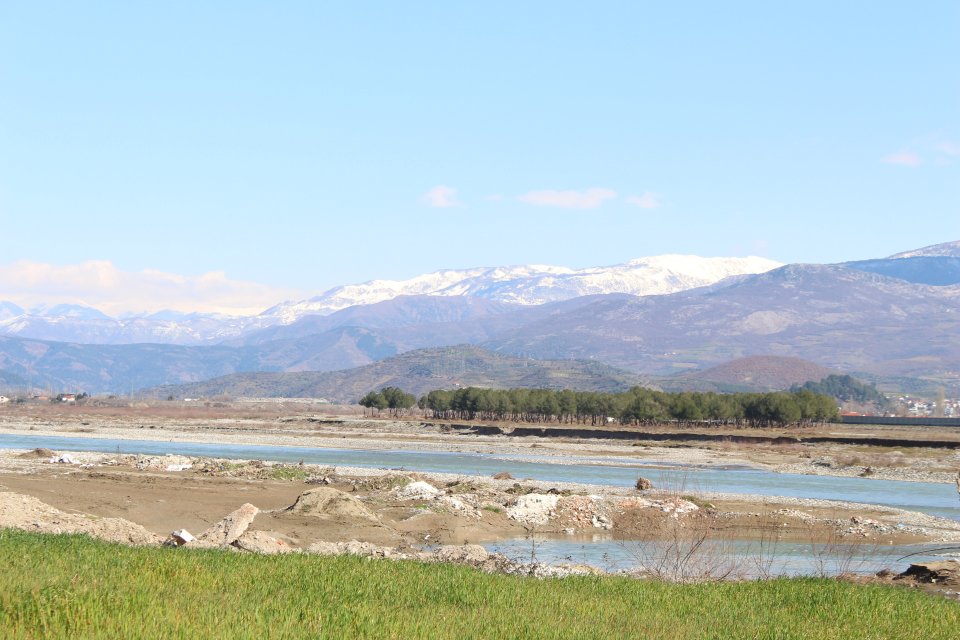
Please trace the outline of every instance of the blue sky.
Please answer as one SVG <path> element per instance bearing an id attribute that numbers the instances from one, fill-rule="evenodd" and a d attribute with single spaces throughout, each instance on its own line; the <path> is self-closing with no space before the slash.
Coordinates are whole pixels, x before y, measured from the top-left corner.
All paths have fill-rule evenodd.
<path id="1" fill-rule="evenodd" d="M 639 2 L 347 2 L 64 3 L 7 1 L 0 4 L 0 233 L 5 239 L 0 265 L 38 263 L 63 266 L 103 260 L 122 273 L 151 270 L 188 276 L 222 272 L 223 279 L 257 283 L 281 297 L 379 277 L 401 278 L 443 268 L 535 263 L 583 267 L 657 254 L 761 255 L 787 262 L 820 262 L 875 257 L 960 237 L 960 2 L 643 3 Z"/>

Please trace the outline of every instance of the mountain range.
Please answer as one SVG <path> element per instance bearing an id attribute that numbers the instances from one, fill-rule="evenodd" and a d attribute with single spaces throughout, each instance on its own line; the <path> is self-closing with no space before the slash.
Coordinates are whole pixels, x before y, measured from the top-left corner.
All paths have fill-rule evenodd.
<path id="1" fill-rule="evenodd" d="M 311 301 L 274 308 L 212 345 L 209 337 L 203 344 L 94 344 L 84 340 L 65 341 L 0 335 L 0 379 L 25 380 L 29 386 L 93 392 L 128 392 L 159 385 L 193 383 L 237 373 L 291 373 L 343 371 L 393 359 L 413 351 L 469 344 L 501 357 L 516 358 L 528 368 L 552 361 L 591 361 L 648 381 L 654 377 L 675 388 L 771 387 L 784 383 L 771 370 L 741 385 L 731 373 L 721 382 L 705 377 L 703 370 L 751 355 L 799 358 L 823 368 L 802 376 L 828 371 L 859 374 L 873 381 L 924 388 L 960 388 L 960 248 L 956 241 L 879 259 L 828 265 L 767 265 L 747 260 L 758 273 L 741 273 L 745 266 L 704 271 L 715 259 L 688 261 L 687 280 L 677 279 L 678 268 L 665 275 L 674 258 L 659 260 L 661 276 L 645 283 L 646 296 L 618 290 L 626 286 L 615 275 L 528 268 L 523 287 L 516 278 L 462 271 L 455 277 L 426 277 L 429 291 L 331 310 L 352 295 L 375 297 L 408 289 L 371 283 L 340 288 Z M 88 311 L 61 309 L 56 326 L 66 327 L 105 320 Z M 651 264 L 634 261 L 611 271 L 652 273 Z M 516 379 L 495 368 L 502 385 Z M 465 293 L 451 294 L 453 281 L 463 283 Z M 365 374 L 355 379 L 380 380 L 384 376 Z M 594 295 L 570 295 L 582 289 Z M 603 280 L 609 287 L 590 288 Z M 309 312 L 315 303 L 323 313 Z M 7 304 L 0 312 L 15 313 Z"/>
<path id="2" fill-rule="evenodd" d="M 759 273 L 780 266 L 777 262 L 763 258 L 704 258 L 696 256 L 665 255 L 637 259 L 624 264 L 575 270 L 569 268 L 538 265 L 439 271 L 405 280 L 376 280 L 361 284 L 336 287 L 308 300 L 281 303 L 256 316 L 234 316 L 166 311 L 113 318 L 89 306 L 57 304 L 25 310 L 10 302 L 0 302 L 0 335 L 91 344 L 116 344 L 150 343 L 195 345 L 220 343 L 267 327 L 292 324 L 303 318 L 327 315 L 345 309 L 390 300 L 400 296 L 428 296 L 465 298 L 524 306 L 538 305 L 594 294 L 624 293 L 634 295 L 646 295 L 672 293 L 715 283 L 732 276 Z"/>

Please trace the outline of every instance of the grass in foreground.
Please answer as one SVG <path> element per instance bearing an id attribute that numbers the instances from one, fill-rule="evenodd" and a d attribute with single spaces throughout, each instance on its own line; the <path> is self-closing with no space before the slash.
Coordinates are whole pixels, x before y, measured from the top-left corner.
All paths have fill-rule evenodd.
<path id="1" fill-rule="evenodd" d="M 960 605 L 916 591 L 819 579 L 786 579 L 758 582 L 681 585 L 605 577 L 541 580 L 484 574 L 462 567 L 339 557 L 242 555 L 225 552 L 126 547 L 106 544 L 83 536 L 48 536 L 0 529 L 0 635 L 5 638 L 333 638 L 356 637 L 413 638 L 643 638 L 956 638 L 960 623 Z"/>

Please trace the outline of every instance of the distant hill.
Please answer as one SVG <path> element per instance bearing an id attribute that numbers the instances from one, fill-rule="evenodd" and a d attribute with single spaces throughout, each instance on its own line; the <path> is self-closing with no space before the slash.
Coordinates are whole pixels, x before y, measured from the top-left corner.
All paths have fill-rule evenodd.
<path id="1" fill-rule="evenodd" d="M 927 246 L 922 248 L 899 253 L 889 257 L 892 259 L 900 259 L 921 256 L 941 256 L 960 257 L 960 240 Z"/>
<path id="2" fill-rule="evenodd" d="M 868 372 L 881 376 L 958 376 L 960 366 L 960 285 L 935 287 L 834 265 L 789 265 L 766 273 L 747 277 L 727 287 L 698 292 L 620 300 L 604 300 L 535 322 L 481 344 L 500 353 L 524 354 L 539 359 L 592 358 L 639 373 L 666 376 L 682 374 L 759 353 L 802 358 L 839 371 Z"/>
<path id="3" fill-rule="evenodd" d="M 24 388 L 29 383 L 24 378 L 8 371 L 0 370 L 0 391 Z"/>
<path id="4" fill-rule="evenodd" d="M 909 282 L 937 286 L 945 286 L 960 284 L 960 257 L 946 256 L 932 256 L 918 255 L 894 259 L 888 259 L 868 260 L 844 263 L 840 266 L 901 279 Z"/>
<path id="5" fill-rule="evenodd" d="M 539 361 L 493 353 L 473 346 L 456 346 L 416 350 L 357 368 L 334 372 L 244 373 L 229 375 L 198 383 L 159 386 L 145 392 L 155 397 L 209 397 L 223 395 L 238 397 L 316 397 L 338 402 L 355 402 L 367 392 L 393 385 L 418 396 L 430 390 L 463 386 L 498 388 L 522 387 L 606 391 L 621 391 L 645 382 L 640 376 L 593 361 Z"/>
<path id="6" fill-rule="evenodd" d="M 696 382 L 708 382 L 715 383 L 719 390 L 767 391 L 784 390 L 796 385 L 801 385 L 809 381 L 819 381 L 837 372 L 817 364 L 800 358 L 779 356 L 753 356 L 734 360 L 705 370 L 695 372 L 676 378 L 680 384 L 686 383 L 691 388 L 697 387 Z"/>

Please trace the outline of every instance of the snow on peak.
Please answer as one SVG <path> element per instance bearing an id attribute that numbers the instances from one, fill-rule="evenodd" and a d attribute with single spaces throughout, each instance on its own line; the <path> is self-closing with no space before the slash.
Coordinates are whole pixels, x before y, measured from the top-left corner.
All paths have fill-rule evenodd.
<path id="1" fill-rule="evenodd" d="M 918 249 L 900 253 L 889 256 L 889 259 L 897 259 L 919 257 L 960 257 L 960 241 L 953 241 L 929 246 Z"/>
<path id="2" fill-rule="evenodd" d="M 617 293 L 640 295 L 665 294 L 713 284 L 729 276 L 760 273 L 782 266 L 779 262 L 757 257 L 735 258 L 707 258 L 683 255 L 665 255 L 632 260 L 624 264 L 575 270 L 570 268 L 545 265 L 531 265 L 439 271 L 404 280 L 374 280 L 365 283 L 336 287 L 308 300 L 280 304 L 266 311 L 263 316 L 274 318 L 285 324 L 293 322 L 305 315 L 325 315 L 351 306 L 376 303 L 404 295 L 468 296 L 510 303 L 533 305 L 564 300 L 586 295 Z"/>

